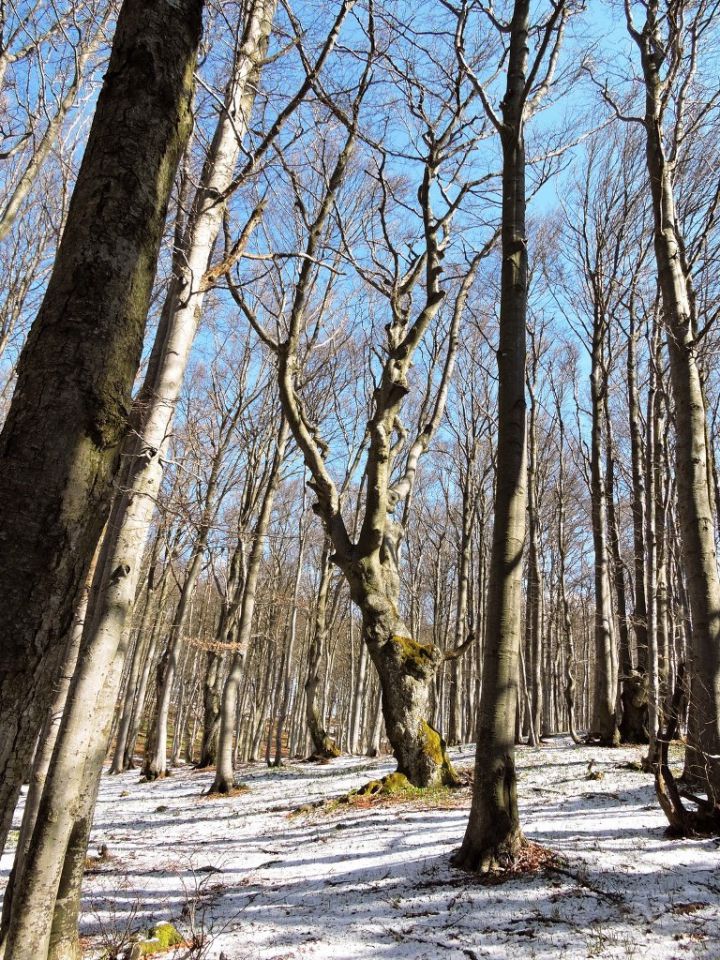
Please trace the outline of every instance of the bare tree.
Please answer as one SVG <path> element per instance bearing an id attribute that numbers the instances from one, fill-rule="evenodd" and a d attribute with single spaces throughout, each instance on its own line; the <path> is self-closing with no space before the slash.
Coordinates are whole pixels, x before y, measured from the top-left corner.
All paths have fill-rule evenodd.
<path id="1" fill-rule="evenodd" d="M 654 249 L 670 358 L 670 378 L 675 404 L 676 434 L 675 449 L 683 557 L 688 573 L 688 586 L 693 625 L 692 637 L 695 678 L 692 694 L 698 716 L 698 778 L 708 798 L 698 809 L 697 818 L 717 821 L 720 793 L 720 581 L 718 575 L 707 441 L 706 406 L 696 344 L 698 328 L 693 280 L 682 223 L 678 218 L 673 177 L 685 140 L 719 101 L 717 89 L 703 90 L 697 74 L 705 46 L 716 39 L 717 5 L 713 0 L 642 0 L 637 21 L 630 1 L 625 2 L 627 29 L 638 49 L 645 99 L 643 123 L 646 142 L 646 158 L 655 223 Z M 692 821 L 665 793 L 667 779 L 658 774 L 657 786 L 672 825 L 687 830 Z M 712 201 L 709 214 L 713 219 L 717 200 Z M 691 102 L 688 94 L 696 84 L 698 88 Z"/>
<path id="2" fill-rule="evenodd" d="M 502 65 L 507 61 L 505 93 L 498 116 L 465 51 L 465 33 L 472 6 L 466 2 L 457 8 L 457 52 L 500 138 L 503 160 L 502 187 L 502 253 L 498 363 L 498 420 L 495 513 L 489 582 L 483 672 L 472 806 L 464 840 L 453 862 L 467 869 L 488 872 L 516 858 L 524 842 L 518 817 L 514 750 L 522 611 L 521 582 L 526 506 L 526 415 L 525 384 L 528 266 L 526 227 L 526 184 L 525 123 L 553 82 L 565 25 L 572 5 L 561 0 L 552 0 L 546 17 L 531 23 L 530 0 L 517 0 L 509 6 L 509 20 L 502 21 L 492 12 L 486 13 L 503 38 Z M 535 51 L 531 57 L 530 26 L 535 38 Z"/>

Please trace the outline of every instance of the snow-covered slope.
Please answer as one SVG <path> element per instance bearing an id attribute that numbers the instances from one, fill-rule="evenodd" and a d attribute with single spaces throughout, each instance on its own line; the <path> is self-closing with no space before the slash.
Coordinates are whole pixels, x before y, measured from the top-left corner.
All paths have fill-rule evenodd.
<path id="1" fill-rule="evenodd" d="M 90 957 L 127 939 L 128 934 L 155 920 L 173 919 L 184 933 L 198 935 L 203 942 L 191 953 L 181 949 L 176 955 L 231 960 L 303 960 L 370 958 L 374 960 L 560 958 L 720 958 L 720 882 L 718 845 L 712 840 L 667 840 L 664 835 L 665 822 L 654 798 L 651 778 L 621 766 L 640 757 L 640 749 L 599 750 L 556 739 L 539 749 L 519 749 L 521 813 L 525 835 L 564 856 L 562 868 L 488 887 L 449 866 L 449 855 L 463 837 L 470 791 L 418 801 L 315 809 L 308 813 L 289 815 L 299 805 L 339 795 L 392 768 L 391 762 L 341 758 L 324 767 L 299 764 L 272 771 L 260 766 L 244 767 L 238 775 L 250 789 L 226 800 L 203 797 L 213 776 L 182 768 L 168 780 L 145 784 L 133 773 L 103 779 L 90 853 L 106 844 L 109 857 L 93 863 L 86 881 L 83 926 Z M 454 751 L 459 765 L 471 764 L 472 750 Z M 591 758 L 602 779 L 585 779 Z M 0 883 L 4 885 L 9 864 L 5 857 Z"/>

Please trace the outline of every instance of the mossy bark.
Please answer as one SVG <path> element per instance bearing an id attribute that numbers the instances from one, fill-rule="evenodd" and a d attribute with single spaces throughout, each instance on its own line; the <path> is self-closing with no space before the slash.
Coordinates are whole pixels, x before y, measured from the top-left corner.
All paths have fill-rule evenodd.
<path id="1" fill-rule="evenodd" d="M 452 785 L 457 782 L 457 777 L 447 754 L 445 741 L 430 722 L 430 690 L 440 658 L 440 652 L 432 644 L 421 644 L 401 635 L 393 634 L 379 641 L 376 627 L 364 633 L 371 657 L 378 671 L 382 694 L 382 705 L 387 735 L 398 764 L 397 771 L 405 776 L 414 787 L 425 787 L 438 784 Z"/>
<path id="2" fill-rule="evenodd" d="M 398 764 L 398 770 L 416 787 L 457 783 L 457 777 L 447 754 L 445 741 L 431 723 L 431 689 L 443 653 L 431 643 L 420 643 L 412 639 L 397 609 L 399 582 L 395 561 L 396 551 L 386 546 L 378 555 L 346 565 L 344 570 L 350 585 L 352 598 L 361 611 L 363 622 L 363 638 L 379 677 L 386 732 Z"/>
<path id="3" fill-rule="evenodd" d="M 119 14 L 113 48 L 47 291 L 21 356 L 15 393 L 0 439 L 0 595 L 0 846 L 2 850 L 22 780 L 26 774 L 88 568 L 108 512 L 121 443 L 127 427 L 131 390 L 137 371 L 167 206 L 177 164 L 192 124 L 191 103 L 195 57 L 201 29 L 202 0 L 176 0 L 169 18 L 167 3 L 126 0 Z"/>

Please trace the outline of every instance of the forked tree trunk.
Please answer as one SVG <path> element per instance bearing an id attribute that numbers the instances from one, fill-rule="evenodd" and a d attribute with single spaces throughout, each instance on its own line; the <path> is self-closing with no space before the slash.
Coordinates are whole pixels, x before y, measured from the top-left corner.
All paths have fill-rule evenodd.
<path id="1" fill-rule="evenodd" d="M 48 289 L 20 360 L 16 390 L 0 440 L 0 509 L 3 537 L 0 547 L 0 800 L 0 851 L 4 843 L 22 780 L 26 774 L 83 583 L 109 509 L 111 489 L 130 406 L 130 392 L 137 371 L 167 205 L 178 161 L 190 131 L 193 76 L 201 25 L 202 0 L 177 0 L 171 18 L 161 0 L 125 0 L 119 16 L 112 52 Z"/>

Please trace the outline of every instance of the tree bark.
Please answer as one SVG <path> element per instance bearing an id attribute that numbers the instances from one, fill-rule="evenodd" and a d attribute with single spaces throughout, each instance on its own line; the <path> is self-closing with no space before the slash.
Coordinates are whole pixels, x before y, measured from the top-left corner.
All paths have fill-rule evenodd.
<path id="1" fill-rule="evenodd" d="M 603 414 L 607 384 L 607 372 L 603 351 L 606 323 L 597 292 L 594 308 L 590 379 L 591 383 L 592 416 L 591 437 L 591 505 L 594 553 L 595 609 L 595 713 L 592 732 L 603 746 L 616 746 L 620 740 L 616 717 L 616 690 L 614 664 L 615 636 L 610 581 L 608 535 L 607 500 L 610 493 L 606 488 L 602 462 L 603 438 Z"/>
<path id="2" fill-rule="evenodd" d="M 471 557 L 472 522 L 475 510 L 472 470 L 474 465 L 474 456 L 471 456 L 462 484 L 462 512 L 460 542 L 458 561 L 458 587 L 455 617 L 454 645 L 457 650 L 465 643 L 467 630 L 469 585 Z M 450 745 L 460 744 L 463 729 L 461 703 L 460 656 L 453 656 L 450 661 L 449 688 L 448 692 L 449 710 L 447 741 Z"/>
<path id="3" fill-rule="evenodd" d="M 656 0 L 648 0 L 643 32 L 635 31 L 629 19 L 630 31 L 639 48 L 646 95 L 645 118 L 646 154 L 654 214 L 654 249 L 666 326 L 676 426 L 676 477 L 684 564 L 687 574 L 692 623 L 692 650 L 695 669 L 692 692 L 698 721 L 698 745 L 704 759 L 697 772 L 712 804 L 720 799 L 720 615 L 720 582 L 718 578 L 711 496 L 708 481 L 708 452 L 706 442 L 706 412 L 695 342 L 695 324 L 690 287 L 690 276 L 684 256 L 685 245 L 677 217 L 673 185 L 673 166 L 664 153 L 662 101 L 665 87 L 660 75 L 664 49 Z"/>
<path id="4" fill-rule="evenodd" d="M 328 628 L 327 627 L 327 604 L 331 575 L 331 546 L 327 538 L 324 544 L 320 566 L 320 576 L 313 628 L 307 659 L 308 664 L 305 685 L 305 713 L 308 731 L 313 744 L 313 756 L 319 759 L 328 759 L 338 756 L 340 752 L 336 744 L 325 728 L 317 700 L 317 694 L 320 683 L 320 665 L 323 657 L 326 653 Z"/>
<path id="5" fill-rule="evenodd" d="M 530 0 L 515 0 L 510 26 L 506 93 L 501 105 L 502 121 L 495 120 L 502 146 L 502 253 L 498 363 L 498 414 L 495 512 L 487 600 L 486 629 L 472 804 L 464 839 L 453 861 L 468 870 L 487 872 L 514 860 L 524 842 L 518 814 L 515 762 L 515 730 L 518 695 L 518 668 L 521 638 L 522 604 L 521 586 L 527 493 L 525 372 L 528 281 L 524 123 L 528 92 L 526 88 L 529 54 Z M 557 4 L 556 13 L 559 17 L 563 4 Z"/>
<path id="6" fill-rule="evenodd" d="M 537 417 L 535 391 L 537 375 L 536 371 L 537 365 L 536 358 L 533 354 L 531 367 L 533 374 L 528 380 L 530 400 L 530 410 L 528 430 L 528 470 L 527 487 L 528 509 L 528 569 L 526 606 L 527 610 L 526 624 L 527 650 L 529 657 L 529 684 L 526 677 L 528 696 L 527 704 L 531 717 L 529 728 L 529 745 L 539 746 L 543 725 L 543 700 L 542 581 L 540 563 L 539 524 L 539 509 L 537 485 Z M 535 344 L 533 335 L 533 349 Z"/>
<path id="7" fill-rule="evenodd" d="M 637 383 L 637 333 L 634 309 L 631 305 L 629 316 L 629 332 L 627 350 L 627 374 L 632 473 L 632 514 L 633 518 L 634 602 L 633 624 L 636 643 L 636 659 L 634 665 L 629 647 L 620 654 L 622 716 L 620 726 L 620 735 L 623 742 L 632 743 L 646 743 L 648 738 L 647 693 L 648 627 L 647 621 L 645 519 L 645 473 L 643 461 L 643 448 L 642 425 Z"/>
<path id="8" fill-rule="evenodd" d="M 224 652 L 219 650 L 208 650 L 206 660 L 206 668 L 203 686 L 203 729 L 200 758 L 198 765 L 201 769 L 216 765 L 217 747 L 220 723 L 222 683 L 223 675 Z"/>
<path id="9" fill-rule="evenodd" d="M 304 518 L 306 506 L 304 486 L 301 511 L 299 519 L 300 530 L 298 552 L 288 628 L 288 636 L 281 670 L 279 706 L 276 734 L 274 766 L 278 767 L 282 765 L 282 740 L 286 720 L 289 713 L 292 690 L 292 662 L 295 650 L 297 634 L 297 609 L 304 556 L 306 532 L 304 528 Z"/>
<path id="10" fill-rule="evenodd" d="M 211 788 L 211 793 L 229 793 L 234 787 L 234 753 L 239 687 L 250 644 L 257 589 L 266 535 L 269 525 L 274 498 L 280 482 L 280 472 L 289 436 L 287 421 L 283 419 L 273 461 L 255 528 L 252 545 L 248 558 L 235 650 L 223 691 L 217 761 L 215 779 Z"/>
<path id="11" fill-rule="evenodd" d="M 93 552 L 107 517 L 120 446 L 127 426 L 131 389 L 137 371 L 163 227 L 175 171 L 190 130 L 193 75 L 201 26 L 202 0 L 177 0 L 171 19 L 162 0 L 125 0 L 118 21 L 113 48 L 48 289 L 20 360 L 15 394 L 0 440 L 0 592 L 4 600 L 0 606 L 0 851 L 4 844 L 21 783 L 25 775 Z M 33 955 L 38 960 L 47 944 L 27 939 L 41 949 Z"/>

